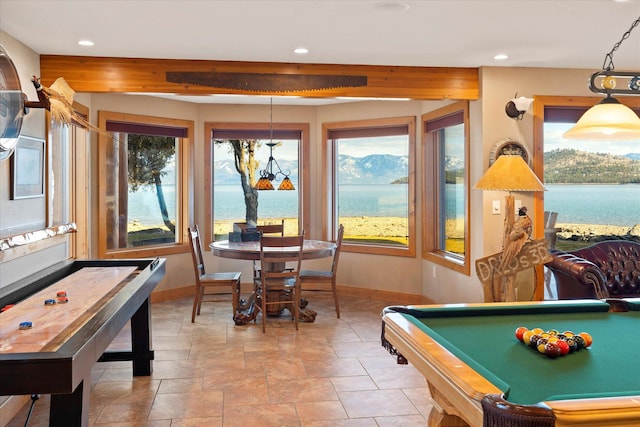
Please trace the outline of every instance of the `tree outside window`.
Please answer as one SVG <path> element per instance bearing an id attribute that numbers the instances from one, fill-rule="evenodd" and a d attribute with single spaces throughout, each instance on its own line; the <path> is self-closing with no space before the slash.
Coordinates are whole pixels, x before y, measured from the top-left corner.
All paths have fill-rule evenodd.
<path id="1" fill-rule="evenodd" d="M 175 245 L 181 245 L 184 239 L 185 213 L 188 209 L 186 195 L 183 187 L 186 183 L 184 162 L 187 157 L 188 133 L 192 122 L 186 122 L 181 126 L 174 126 L 175 121 L 141 116 L 129 116 L 116 113 L 100 112 L 101 127 L 109 132 L 109 136 L 101 136 L 99 153 L 100 163 L 100 204 L 99 245 L 102 256 L 142 256 L 149 250 L 173 253 Z"/>
<path id="2" fill-rule="evenodd" d="M 223 240 L 228 238 L 228 233 L 233 230 L 233 223 L 253 222 L 257 225 L 268 224 L 279 224 L 284 218 L 286 235 L 299 234 L 300 226 L 301 197 L 303 184 L 300 169 L 301 148 L 303 143 L 303 131 L 301 126 L 277 124 L 278 129 L 265 129 L 263 125 L 239 124 L 227 124 L 232 127 L 214 125 L 211 132 L 212 138 L 212 153 L 211 172 L 213 187 L 212 193 L 213 235 L 215 240 Z M 280 170 L 290 178 L 294 186 L 294 190 L 277 190 L 284 176 L 277 172 L 273 183 L 275 190 L 256 190 L 254 187 L 260 176 L 260 172 L 266 168 L 270 155 L 270 143 L 274 144 L 272 153 L 274 158 L 273 169 L 275 173 Z"/>

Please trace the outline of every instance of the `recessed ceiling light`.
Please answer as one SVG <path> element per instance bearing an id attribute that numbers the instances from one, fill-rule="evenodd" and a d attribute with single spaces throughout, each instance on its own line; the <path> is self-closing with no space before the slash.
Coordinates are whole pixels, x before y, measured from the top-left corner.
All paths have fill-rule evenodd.
<path id="1" fill-rule="evenodd" d="M 299 48 L 294 49 L 294 53 L 301 55 L 307 54 L 309 52 L 307 48 L 301 47 L 297 47 Z"/>
<path id="2" fill-rule="evenodd" d="M 405 11 L 410 8 L 409 4 L 403 2 L 389 1 L 380 1 L 375 3 L 375 7 L 380 10 L 387 11 Z"/>
<path id="3" fill-rule="evenodd" d="M 78 44 L 82 46 L 94 46 L 94 42 L 90 40 L 81 40 L 77 42 L 79 43 Z"/>
<path id="4" fill-rule="evenodd" d="M 504 60 L 508 59 L 508 55 L 506 54 L 496 54 L 493 59 L 496 60 Z"/>

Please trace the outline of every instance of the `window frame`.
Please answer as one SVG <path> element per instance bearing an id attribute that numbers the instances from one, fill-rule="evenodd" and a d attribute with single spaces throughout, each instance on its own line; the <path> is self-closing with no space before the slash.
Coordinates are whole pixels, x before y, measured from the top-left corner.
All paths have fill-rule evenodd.
<path id="1" fill-rule="evenodd" d="M 100 134 L 98 148 L 98 196 L 99 202 L 98 213 L 99 217 L 98 232 L 98 252 L 99 258 L 109 259 L 118 258 L 129 258 L 152 257 L 188 252 L 187 230 L 189 218 L 189 213 L 192 209 L 192 198 L 189 183 L 193 184 L 191 161 L 191 155 L 193 143 L 194 127 L 194 121 L 159 117 L 104 111 L 98 111 L 99 128 L 107 130 L 107 122 L 120 122 L 135 125 L 146 125 L 179 128 L 184 129 L 187 136 L 178 139 L 176 146 L 176 173 L 180 183 L 177 187 L 178 199 L 176 206 L 176 242 L 133 248 L 107 249 L 107 225 L 106 198 L 107 178 L 109 171 L 107 171 L 107 140 L 111 135 Z"/>
<path id="2" fill-rule="evenodd" d="M 534 96 L 533 109 L 533 171 L 543 182 L 544 172 L 544 135 L 545 109 L 549 107 L 562 108 L 583 108 L 588 109 L 595 105 L 603 99 L 601 97 L 587 96 L 582 97 L 576 96 Z M 534 237 L 539 238 L 544 237 L 544 192 L 534 192 Z M 640 99 L 620 96 L 618 100 L 635 111 L 640 110 Z"/>
<path id="3" fill-rule="evenodd" d="M 353 243 L 343 240 L 341 251 L 357 253 L 409 257 L 416 257 L 416 222 L 415 218 L 416 200 L 415 186 L 416 182 L 416 116 L 404 116 L 404 117 L 382 118 L 340 122 L 323 123 L 322 127 L 323 149 L 323 165 L 322 169 L 324 173 L 323 188 L 323 234 L 332 239 L 337 238 L 338 226 L 336 179 L 337 167 L 335 140 L 329 138 L 331 131 L 385 128 L 403 126 L 407 126 L 408 130 L 408 217 L 408 246 L 398 247 L 384 245 Z"/>
<path id="4" fill-rule="evenodd" d="M 423 177 L 424 193 L 422 201 L 423 224 L 423 259 L 430 261 L 449 269 L 469 276 L 471 260 L 470 249 L 471 245 L 470 238 L 471 234 L 469 213 L 470 199 L 470 175 L 469 170 L 470 140 L 469 101 L 458 101 L 446 106 L 421 115 Z M 444 231 L 443 225 L 439 223 L 440 200 L 439 189 L 442 183 L 440 179 L 442 168 L 438 161 L 440 150 L 439 144 L 435 141 L 432 133 L 426 130 L 427 123 L 462 112 L 465 144 L 464 150 L 465 156 L 464 162 L 465 166 L 464 177 L 465 190 L 464 199 L 464 255 L 460 256 L 440 249 L 438 243 Z M 430 201 L 434 202 L 434 206 L 428 206 Z"/>
<path id="5" fill-rule="evenodd" d="M 310 182 L 309 158 L 310 144 L 310 123 L 275 123 L 253 122 L 204 122 L 204 181 L 205 185 L 204 192 L 205 220 L 202 229 L 203 234 L 212 242 L 214 238 L 212 225 L 214 220 L 213 213 L 213 175 L 212 171 L 213 163 L 213 130 L 233 131 L 266 130 L 291 130 L 300 132 L 300 145 L 298 149 L 298 203 L 298 231 L 305 231 L 305 236 L 309 236 L 308 224 L 310 224 L 310 191 L 308 183 Z"/>

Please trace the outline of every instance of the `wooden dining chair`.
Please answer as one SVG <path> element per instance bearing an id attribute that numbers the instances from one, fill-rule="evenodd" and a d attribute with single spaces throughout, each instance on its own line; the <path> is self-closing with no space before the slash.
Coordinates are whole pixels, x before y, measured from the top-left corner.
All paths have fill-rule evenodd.
<path id="1" fill-rule="evenodd" d="M 198 226 L 196 225 L 192 228 L 188 228 L 188 232 L 195 276 L 195 288 L 191 322 L 194 323 L 196 314 L 200 316 L 201 302 L 213 302 L 226 301 L 226 299 L 220 299 L 220 296 L 229 295 L 231 299 L 234 316 L 239 307 L 240 294 L 241 272 L 226 272 L 206 273 L 203 259 L 201 241 Z M 206 292 L 212 289 L 213 291 Z"/>
<path id="2" fill-rule="evenodd" d="M 269 312 L 268 307 L 275 306 L 277 313 L 282 306 L 286 306 L 292 314 L 296 330 L 298 330 L 300 291 L 300 283 L 299 276 L 303 252 L 304 233 L 297 236 L 261 236 L 260 243 L 260 254 L 261 276 L 254 279 L 256 294 L 261 302 L 259 306 L 262 316 L 262 324 L 263 332 L 266 332 L 266 318 Z M 283 268 L 288 264 L 289 268 Z"/>
<path id="3" fill-rule="evenodd" d="M 283 218 L 280 224 L 269 224 L 257 225 L 256 228 L 262 235 L 284 236 L 284 220 Z M 254 278 L 260 277 L 260 262 L 257 260 L 253 262 L 253 270 Z"/>
<path id="4" fill-rule="evenodd" d="M 301 295 L 308 294 L 319 297 L 333 297 L 337 316 L 340 319 L 340 314 L 338 296 L 336 283 L 336 279 L 338 264 L 344 231 L 344 226 L 340 224 L 336 241 L 336 246 L 334 252 L 330 270 L 302 270 L 300 273 Z"/>

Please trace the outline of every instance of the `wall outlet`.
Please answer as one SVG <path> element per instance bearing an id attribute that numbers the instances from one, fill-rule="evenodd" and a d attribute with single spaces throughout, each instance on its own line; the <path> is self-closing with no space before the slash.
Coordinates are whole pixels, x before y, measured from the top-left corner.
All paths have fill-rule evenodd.
<path id="1" fill-rule="evenodd" d="M 499 215 L 501 212 L 500 202 L 499 200 L 496 200 L 492 201 L 492 214 L 495 215 Z"/>

